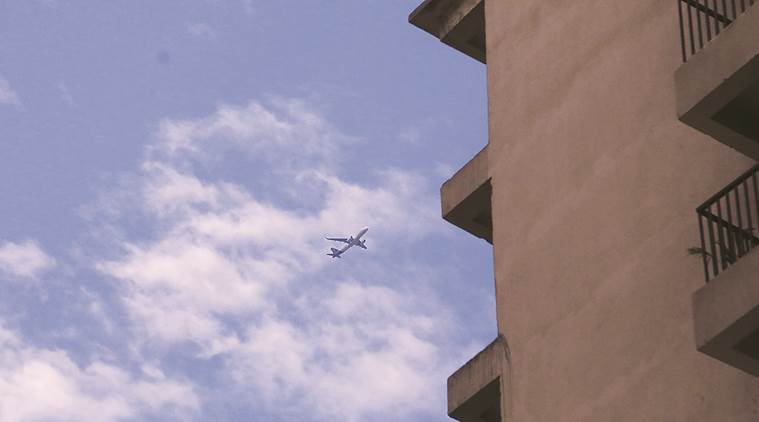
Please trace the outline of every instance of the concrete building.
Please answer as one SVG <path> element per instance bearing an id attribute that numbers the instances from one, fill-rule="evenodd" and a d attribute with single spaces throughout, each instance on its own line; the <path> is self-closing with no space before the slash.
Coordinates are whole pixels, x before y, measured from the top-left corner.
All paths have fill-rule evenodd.
<path id="1" fill-rule="evenodd" d="M 498 0 L 426 0 L 410 15 L 410 22 L 488 67 L 489 137 L 481 151 L 441 187 L 443 218 L 493 245 L 498 337 L 448 378 L 448 413 L 458 421 L 759 421 L 759 251 L 751 249 L 759 243 L 759 191 L 756 162 L 759 158 L 759 11 L 753 0 L 520 1 Z"/>

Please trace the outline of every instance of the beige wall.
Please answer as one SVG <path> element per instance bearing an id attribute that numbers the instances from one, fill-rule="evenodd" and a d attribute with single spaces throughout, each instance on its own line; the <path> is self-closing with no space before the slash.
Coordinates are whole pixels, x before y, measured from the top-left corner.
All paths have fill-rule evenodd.
<path id="1" fill-rule="evenodd" d="M 651 0 L 611 1 L 607 0 L 539 1 L 486 0 L 490 128 L 489 164 L 493 188 L 494 249 L 499 331 L 507 337 L 512 356 L 508 421 L 759 421 L 759 380 L 695 351 L 690 294 L 704 284 L 700 260 L 686 256 L 686 247 L 698 245 L 698 228 L 694 208 L 754 163 L 748 159 L 677 121 L 673 76 L 680 63 L 677 15 L 673 1 Z"/>

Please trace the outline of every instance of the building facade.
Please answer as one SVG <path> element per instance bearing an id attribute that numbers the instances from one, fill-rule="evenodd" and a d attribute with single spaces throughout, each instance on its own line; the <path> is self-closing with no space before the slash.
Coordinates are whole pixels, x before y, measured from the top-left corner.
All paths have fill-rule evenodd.
<path id="1" fill-rule="evenodd" d="M 531 421 L 759 421 L 759 249 L 759 189 L 756 163 L 759 158 L 759 7 L 751 0 L 521 1 L 499 0 L 427 0 L 411 13 L 410 22 L 487 67 L 489 136 L 480 152 L 441 187 L 443 218 L 493 245 L 498 338 L 448 378 L 448 413 L 461 422 Z"/>

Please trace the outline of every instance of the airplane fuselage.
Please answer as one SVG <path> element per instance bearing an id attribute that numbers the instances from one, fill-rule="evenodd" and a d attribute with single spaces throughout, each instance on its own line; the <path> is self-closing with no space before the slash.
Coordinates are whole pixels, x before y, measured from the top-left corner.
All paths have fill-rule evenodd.
<path id="1" fill-rule="evenodd" d="M 348 243 L 353 246 L 357 246 L 366 249 L 365 242 L 365 240 L 362 241 L 361 238 L 368 230 L 368 227 L 365 227 L 357 233 L 355 237 L 354 236 L 350 236 L 348 240 Z"/>

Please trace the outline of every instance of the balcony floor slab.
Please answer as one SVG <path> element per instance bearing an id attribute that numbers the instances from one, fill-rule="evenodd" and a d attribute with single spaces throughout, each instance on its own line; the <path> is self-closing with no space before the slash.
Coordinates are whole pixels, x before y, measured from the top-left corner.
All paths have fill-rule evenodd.
<path id="1" fill-rule="evenodd" d="M 714 279 L 694 293 L 693 300 L 695 339 L 698 350 L 732 366 L 759 377 L 759 249 L 754 249 Z"/>
<path id="2" fill-rule="evenodd" d="M 759 5 L 750 8 L 694 55 L 675 72 L 675 80 L 677 103 L 677 112 L 681 121 L 750 157 L 759 160 L 759 42 Z"/>

